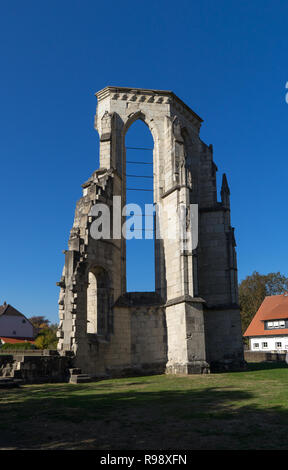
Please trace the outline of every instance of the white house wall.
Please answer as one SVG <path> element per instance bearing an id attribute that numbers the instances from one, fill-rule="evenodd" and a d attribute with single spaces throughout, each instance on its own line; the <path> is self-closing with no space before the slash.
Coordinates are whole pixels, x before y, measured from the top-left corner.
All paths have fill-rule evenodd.
<path id="1" fill-rule="evenodd" d="M 288 335 L 279 336 L 281 335 L 277 336 L 259 337 L 250 338 L 250 349 L 254 351 L 287 351 L 288 349 Z M 267 342 L 267 347 L 263 347 L 263 342 Z M 276 347 L 276 343 L 281 343 L 281 347 Z M 259 347 L 255 347 L 255 343 L 259 343 Z"/>
<path id="2" fill-rule="evenodd" d="M 8 316 L 2 315 L 0 318 L 0 337 L 6 337 L 33 338 L 33 327 L 29 321 L 23 317 L 19 316 Z"/>

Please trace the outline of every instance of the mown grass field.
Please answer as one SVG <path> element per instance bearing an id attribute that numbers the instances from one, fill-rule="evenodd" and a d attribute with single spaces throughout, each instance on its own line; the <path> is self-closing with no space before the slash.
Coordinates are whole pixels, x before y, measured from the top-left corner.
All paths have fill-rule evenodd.
<path id="1" fill-rule="evenodd" d="M 180 449 L 288 449 L 288 368 L 286 364 L 250 364 L 248 370 L 244 372 L 206 375 L 200 376 L 154 376 L 106 380 L 82 385 L 64 384 L 26 385 L 18 389 L 0 390 L 0 449 L 101 449 L 106 450 L 155 449 L 164 450 Z"/>

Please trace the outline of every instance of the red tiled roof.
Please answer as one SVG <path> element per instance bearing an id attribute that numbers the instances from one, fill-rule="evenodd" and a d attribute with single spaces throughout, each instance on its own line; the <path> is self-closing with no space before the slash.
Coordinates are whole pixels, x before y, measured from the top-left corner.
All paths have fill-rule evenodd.
<path id="1" fill-rule="evenodd" d="M 24 338 L 16 338 L 0 337 L 0 340 L 3 340 L 4 343 L 11 343 L 9 344 L 21 343 L 25 342 L 33 344 L 36 342 L 30 339 Z"/>
<path id="2" fill-rule="evenodd" d="M 267 296 L 262 303 L 244 334 L 244 336 L 264 336 L 271 335 L 288 334 L 288 328 L 279 329 L 281 328 L 267 330 L 264 329 L 264 321 L 269 320 L 275 320 L 287 318 L 288 319 L 288 294 L 281 294 L 283 295 Z"/>

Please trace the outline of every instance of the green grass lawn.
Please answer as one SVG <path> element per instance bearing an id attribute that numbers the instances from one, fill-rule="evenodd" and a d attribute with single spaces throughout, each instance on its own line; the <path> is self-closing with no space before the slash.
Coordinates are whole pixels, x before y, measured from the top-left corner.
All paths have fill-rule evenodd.
<path id="1" fill-rule="evenodd" d="M 248 370 L 244 372 L 206 375 L 200 376 L 170 376 L 165 375 L 107 380 L 82 385 L 64 384 L 26 385 L 18 389 L 0 390 L 0 449 L 126 449 L 276 449 L 288 449 L 288 367 L 284 364 L 277 364 L 250 364 Z"/>

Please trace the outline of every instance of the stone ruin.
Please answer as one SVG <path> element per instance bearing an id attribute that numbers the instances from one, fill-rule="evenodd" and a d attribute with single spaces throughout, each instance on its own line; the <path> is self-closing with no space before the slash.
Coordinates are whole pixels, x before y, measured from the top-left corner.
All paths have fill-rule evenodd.
<path id="1" fill-rule="evenodd" d="M 217 201 L 216 175 L 217 167 L 213 160 L 213 147 L 205 144 L 199 136 L 202 119 L 171 91 L 112 87 L 108 86 L 96 94 L 98 102 L 95 123 L 100 139 L 100 166 L 82 187 L 83 195 L 77 203 L 74 222 L 65 256 L 65 264 L 60 282 L 58 348 L 60 354 L 75 353 L 74 366 L 93 377 L 117 376 L 139 374 L 168 373 L 187 374 L 239 369 L 244 366 L 240 315 L 238 301 L 237 270 L 234 231 L 230 224 L 230 193 L 226 177 L 222 177 L 221 202 Z M 154 139 L 153 160 L 154 202 L 159 209 L 157 221 L 161 237 L 155 239 L 155 292 L 126 292 L 126 239 L 116 226 L 116 210 L 113 197 L 118 196 L 122 210 L 126 202 L 126 158 L 125 135 L 131 124 L 139 119 L 145 122 Z M 193 220 L 188 212 L 191 204 L 198 205 L 198 245 L 189 247 L 178 238 L 169 238 L 169 227 L 174 226 L 181 232 L 179 213 L 185 206 L 186 230 L 192 233 Z M 116 230 L 116 236 L 97 239 L 91 236 L 91 227 L 96 218 L 92 208 L 105 203 L 110 209 L 111 230 Z"/>

